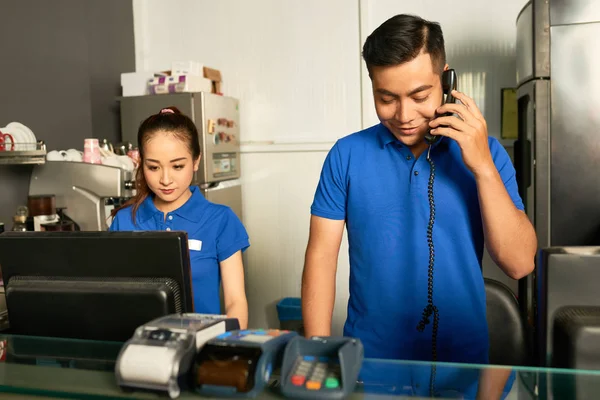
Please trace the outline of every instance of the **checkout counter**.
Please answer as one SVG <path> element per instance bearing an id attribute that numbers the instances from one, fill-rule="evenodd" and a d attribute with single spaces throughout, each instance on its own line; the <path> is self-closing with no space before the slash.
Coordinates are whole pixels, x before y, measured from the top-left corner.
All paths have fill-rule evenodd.
<path id="1" fill-rule="evenodd" d="M 113 369 L 122 343 L 4 335 L 0 335 L 0 390 L 2 398 L 10 398 L 9 394 L 50 398 L 138 399 L 158 399 L 156 394 L 144 392 L 124 392 L 117 386 Z M 366 359 L 362 363 L 362 373 L 366 378 L 358 383 L 350 399 L 430 398 L 418 395 L 428 388 L 420 388 L 406 383 L 408 378 L 431 368 L 430 363 Z M 523 400 L 540 398 L 535 395 L 531 382 L 541 378 L 552 378 L 557 399 L 577 399 L 585 397 L 566 395 L 566 391 L 573 390 L 573 384 L 600 386 L 600 375 L 591 371 L 561 370 L 552 370 L 541 368 L 509 367 L 495 367 L 514 369 L 517 377 L 506 398 Z M 493 367 L 488 366 L 437 363 L 438 376 L 452 377 L 465 372 L 479 373 Z M 284 399 L 278 392 L 278 376 L 275 370 L 268 388 L 255 397 L 261 399 Z M 460 394 L 450 386 L 444 389 L 440 386 L 441 398 L 460 398 Z M 182 392 L 179 398 L 183 400 L 207 398 L 191 392 Z"/>
<path id="2" fill-rule="evenodd" d="M 36 283 L 35 290 L 26 290 L 27 294 L 50 294 L 49 280 L 37 285 L 36 278 L 44 274 L 62 278 L 56 282 L 71 282 L 70 288 L 80 289 L 83 277 L 88 289 L 71 291 L 78 294 L 99 293 L 118 277 L 117 284 L 127 283 L 129 288 L 141 287 L 140 282 L 168 281 L 167 289 L 182 289 L 165 314 L 192 312 L 187 241 L 184 232 L 45 232 L 31 233 L 5 232 L 0 237 L 0 261 L 8 297 L 12 333 L 0 331 L 0 393 L 58 398 L 157 398 L 156 394 L 144 392 L 125 392 L 117 384 L 115 365 L 124 340 L 114 338 L 68 339 L 63 336 L 35 333 L 29 327 L 16 336 L 19 314 L 23 320 L 44 327 L 67 327 L 70 333 L 83 325 L 84 315 L 77 317 L 69 307 L 47 307 L 45 314 L 65 309 L 50 321 L 41 323 L 42 316 L 30 317 L 49 303 L 36 299 L 11 303 L 11 293 L 18 294 L 20 288 L 31 288 L 31 282 Z M 436 363 L 435 395 L 439 398 L 460 398 L 482 372 L 497 369 L 514 371 L 515 380 L 507 387 L 506 399 L 594 399 L 600 391 L 600 374 L 589 361 L 594 338 L 595 324 L 600 321 L 600 314 L 579 308 L 598 304 L 595 284 L 600 278 L 600 247 L 555 248 L 542 250 L 536 273 L 538 292 L 536 299 L 539 320 L 538 331 L 550 340 L 538 348 L 544 360 L 546 350 L 552 350 L 552 360 L 564 356 L 569 369 L 519 366 L 494 366 Z M 430 388 L 428 383 L 433 364 L 425 362 L 365 359 L 360 366 L 358 383 L 349 398 L 427 398 Z M 89 330 L 106 335 L 108 325 L 122 326 L 141 310 L 138 306 L 134 312 L 117 314 L 114 307 L 103 310 L 107 303 L 106 292 L 99 301 L 88 298 L 84 316 L 94 316 L 90 320 L 103 326 Z M 278 375 L 275 368 L 266 387 L 256 397 L 270 399 L 282 398 Z M 564 352 L 565 346 L 551 345 L 560 334 L 568 338 L 571 331 L 587 333 L 565 343 L 573 346 L 572 350 Z M 106 248 L 129 257 L 112 257 L 112 262 L 107 263 L 105 258 L 89 255 Z M 179 399 L 206 398 L 196 393 L 183 391 Z M 142 300 L 138 292 L 111 291 L 116 296 L 128 294 Z M 145 266 L 142 276 L 133 260 L 137 260 Z M 556 318 L 559 310 L 570 311 L 563 319 Z M 499 351 L 511 352 L 502 340 Z M 53 292 L 57 298 L 68 292 L 61 290 Z M 78 297 L 69 303 L 79 305 L 82 298 Z M 121 336 L 125 340 L 131 336 L 131 330 Z M 96 307 L 100 312 L 89 312 L 91 306 Z M 19 308 L 19 304 L 32 306 Z M 136 282 L 129 281 L 134 275 Z M 13 274 L 17 279 L 11 283 Z"/>

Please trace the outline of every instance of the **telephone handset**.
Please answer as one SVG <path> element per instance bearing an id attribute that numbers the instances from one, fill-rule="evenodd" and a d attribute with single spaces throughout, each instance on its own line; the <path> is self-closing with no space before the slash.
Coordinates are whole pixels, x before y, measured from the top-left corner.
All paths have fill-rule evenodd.
<path id="1" fill-rule="evenodd" d="M 444 103 L 455 103 L 456 99 L 452 95 L 452 90 L 457 90 L 457 76 L 455 70 L 451 69 L 443 71 L 441 79 L 442 86 L 443 92 L 446 95 Z M 428 131 L 425 135 L 425 139 L 429 145 L 436 143 L 443 137 L 439 135 L 431 135 Z M 436 115 L 436 117 L 445 116 L 449 116 L 454 115 L 451 113 L 447 113 L 443 115 Z"/>

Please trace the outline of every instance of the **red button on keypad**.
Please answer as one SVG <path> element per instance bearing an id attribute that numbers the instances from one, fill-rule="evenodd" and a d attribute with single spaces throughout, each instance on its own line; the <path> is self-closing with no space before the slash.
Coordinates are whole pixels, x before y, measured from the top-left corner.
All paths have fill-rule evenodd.
<path id="1" fill-rule="evenodd" d="M 303 385 L 305 381 L 305 377 L 300 375 L 293 375 L 291 379 L 292 384 L 296 386 L 301 386 Z"/>

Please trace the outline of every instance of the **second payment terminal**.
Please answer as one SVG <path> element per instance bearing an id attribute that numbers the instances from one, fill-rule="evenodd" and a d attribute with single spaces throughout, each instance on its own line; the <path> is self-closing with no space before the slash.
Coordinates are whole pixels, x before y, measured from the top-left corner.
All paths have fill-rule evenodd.
<path id="1" fill-rule="evenodd" d="M 190 368 L 197 353 L 207 341 L 226 332 L 239 329 L 239 321 L 235 318 L 229 318 L 223 315 L 197 314 L 189 313 L 187 314 L 174 314 L 162 317 L 149 322 L 137 328 L 132 338 L 124 344 L 117 359 L 115 370 L 118 386 L 127 389 L 142 389 L 166 393 L 172 398 L 178 397 L 182 389 L 188 385 Z"/>
<path id="2" fill-rule="evenodd" d="M 281 390 L 286 398 L 299 399 L 315 399 L 334 400 L 346 398 L 353 392 L 362 363 L 364 352 L 362 342 L 358 339 L 347 337 L 315 337 L 308 339 L 301 337 L 293 338 L 286 348 L 280 374 L 282 378 Z"/>
<path id="3" fill-rule="evenodd" d="M 256 397 L 268 384 L 272 371 L 280 365 L 285 347 L 289 340 L 298 336 L 296 332 L 271 329 L 253 329 L 227 332 L 209 341 L 197 356 L 193 379 L 196 385 L 196 391 L 205 396 L 228 397 Z"/>

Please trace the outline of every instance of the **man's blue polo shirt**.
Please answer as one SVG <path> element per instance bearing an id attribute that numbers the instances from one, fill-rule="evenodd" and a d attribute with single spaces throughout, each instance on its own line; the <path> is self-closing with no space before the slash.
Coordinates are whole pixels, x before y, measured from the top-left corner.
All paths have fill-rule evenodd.
<path id="1" fill-rule="evenodd" d="M 245 229 L 240 220 L 229 207 L 212 203 L 206 200 L 197 186 L 191 186 L 192 195 L 183 206 L 165 215 L 157 209 L 153 202 L 152 196 L 148 196 L 137 210 L 135 224 L 132 219 L 132 208 L 128 207 L 121 210 L 117 213 L 111 225 L 109 230 L 114 231 L 162 230 L 187 232 L 190 243 L 190 255 L 194 309 L 196 313 L 221 314 L 219 287 L 221 278 L 219 263 L 225 260 L 240 250 L 244 251 L 249 245 L 249 239 Z"/>
<path id="2" fill-rule="evenodd" d="M 350 296 L 344 334 L 360 338 L 365 346 L 365 357 L 424 360 L 431 360 L 431 322 L 421 334 L 416 328 L 427 302 L 428 257 L 429 253 L 426 232 L 429 216 L 428 193 L 429 165 L 424 154 L 416 160 L 409 149 L 396 139 L 387 128 L 380 124 L 340 139 L 332 148 L 325 161 L 311 211 L 312 215 L 335 220 L 345 220 L 348 234 L 350 262 Z M 487 363 L 489 348 L 484 284 L 481 267 L 484 241 L 477 189 L 473 175 L 464 164 L 459 146 L 455 141 L 444 137 L 430 152 L 435 165 L 434 195 L 436 210 L 433 236 L 435 248 L 434 289 L 434 304 L 439 308 L 438 361 Z M 493 159 L 508 192 L 517 208 L 524 208 L 518 193 L 514 169 L 508 154 L 496 139 L 489 137 L 489 146 Z"/>

